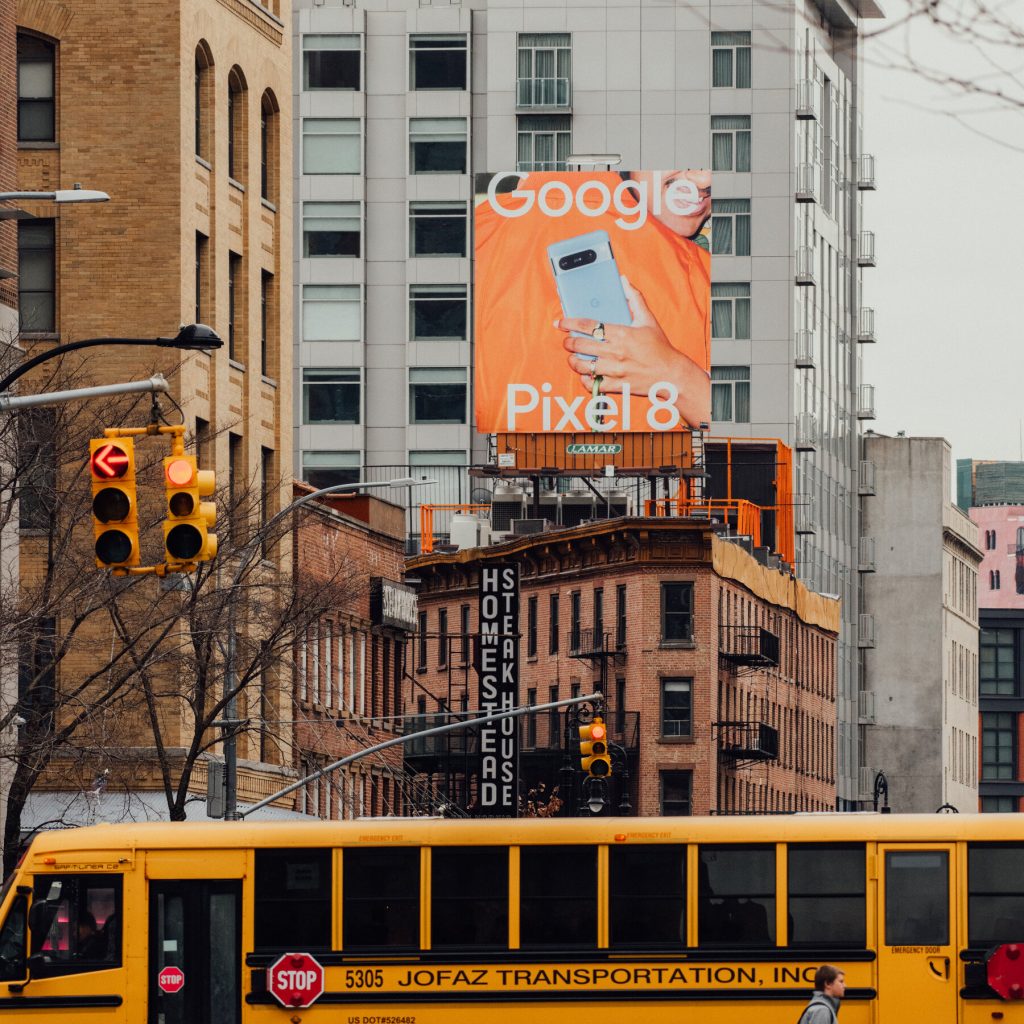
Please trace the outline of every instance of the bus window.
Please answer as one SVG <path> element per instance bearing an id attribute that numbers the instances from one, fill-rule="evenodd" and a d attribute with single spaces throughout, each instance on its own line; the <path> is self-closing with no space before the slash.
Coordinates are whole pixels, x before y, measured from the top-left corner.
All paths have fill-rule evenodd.
<path id="1" fill-rule="evenodd" d="M 597 848 L 593 846 L 522 846 L 520 852 L 520 948 L 576 947 L 597 948 Z"/>
<path id="2" fill-rule="evenodd" d="M 977 948 L 986 948 L 1005 942 L 1016 942 L 1020 940 L 1024 915 L 1024 846 L 1017 844 L 983 844 L 971 843 L 968 848 L 968 945 Z"/>
<path id="3" fill-rule="evenodd" d="M 453 847 L 437 846 L 431 850 L 431 947 L 435 949 L 448 947 L 508 949 L 508 873 L 509 852 L 507 847 Z"/>
<path id="4" fill-rule="evenodd" d="M 0 933 L 0 981 L 23 980 L 26 974 L 26 942 L 27 900 L 24 895 L 18 895 L 14 899 Z"/>
<path id="5" fill-rule="evenodd" d="M 255 853 L 255 927 L 254 944 L 256 949 L 331 949 L 331 908 L 332 874 L 330 849 L 291 848 L 287 849 L 258 849 Z"/>
<path id="6" fill-rule="evenodd" d="M 387 948 L 415 949 L 419 945 L 420 848 L 372 848 L 348 848 L 343 851 L 343 947 L 345 951 Z"/>
<path id="7" fill-rule="evenodd" d="M 617 948 L 659 947 L 686 945 L 685 867 L 686 847 L 682 845 L 626 845 L 609 847 L 610 947 Z"/>
<path id="8" fill-rule="evenodd" d="M 42 977 L 107 969 L 121 965 L 122 877 L 117 875 L 47 875 L 37 877 L 34 884 L 31 946 L 33 975 Z"/>
<path id="9" fill-rule="evenodd" d="M 698 941 L 701 946 L 773 946 L 775 942 L 775 845 L 703 845 L 699 851 L 699 876 Z"/>
<path id="10" fill-rule="evenodd" d="M 864 844 L 801 844 L 788 847 L 789 943 L 791 947 L 818 946 L 864 948 L 866 941 L 866 870 Z"/>
<path id="11" fill-rule="evenodd" d="M 949 941 L 948 853 L 943 850 L 923 850 L 919 851 L 886 851 L 885 859 L 885 944 L 889 946 L 926 945 L 946 945 Z"/>

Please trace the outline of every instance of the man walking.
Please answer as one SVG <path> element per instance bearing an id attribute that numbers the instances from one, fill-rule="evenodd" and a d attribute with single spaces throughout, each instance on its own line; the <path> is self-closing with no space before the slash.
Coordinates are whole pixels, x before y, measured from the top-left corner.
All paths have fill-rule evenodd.
<path id="1" fill-rule="evenodd" d="M 836 1024 L 841 1000 L 845 994 L 845 973 L 834 965 L 824 964 L 817 969 L 814 980 L 814 993 L 796 1024 Z"/>

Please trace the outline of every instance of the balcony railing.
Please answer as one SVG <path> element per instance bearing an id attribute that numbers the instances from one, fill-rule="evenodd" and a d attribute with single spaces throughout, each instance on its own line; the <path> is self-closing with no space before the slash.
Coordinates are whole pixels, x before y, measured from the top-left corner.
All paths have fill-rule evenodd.
<path id="1" fill-rule="evenodd" d="M 860 690 L 858 693 L 858 717 L 861 724 L 874 724 L 875 720 L 875 692 L 868 690 Z"/>
<path id="2" fill-rule="evenodd" d="M 813 80 L 805 79 L 797 83 L 796 91 L 795 114 L 796 118 L 803 120 L 819 120 L 819 104 L 818 99 L 821 90 Z"/>
<path id="3" fill-rule="evenodd" d="M 814 336 L 811 330 L 797 330 L 795 341 L 795 364 L 796 368 L 814 369 L 816 365 L 814 354 Z"/>
<path id="4" fill-rule="evenodd" d="M 719 632 L 719 655 L 721 659 L 738 665 L 759 666 L 777 666 L 779 662 L 779 637 L 770 631 L 762 628 L 750 626 L 721 626 Z"/>
<path id="5" fill-rule="evenodd" d="M 816 279 L 814 269 L 814 249 L 808 246 L 799 246 L 796 251 L 796 260 L 795 283 L 802 286 L 816 286 Z"/>
<path id="6" fill-rule="evenodd" d="M 807 163 L 797 166 L 795 197 L 796 201 L 801 203 L 816 202 L 818 198 L 818 184 L 821 170 L 813 164 Z"/>
<path id="7" fill-rule="evenodd" d="M 858 648 L 869 649 L 875 647 L 875 622 L 873 613 L 860 613 L 858 616 Z"/>
<path id="8" fill-rule="evenodd" d="M 794 498 L 794 523 L 795 533 L 799 535 L 814 535 L 817 531 L 817 521 L 815 510 L 814 496 L 810 494 L 796 494 Z"/>
<path id="9" fill-rule="evenodd" d="M 876 187 L 875 162 L 875 157 L 870 154 L 861 154 L 858 162 L 857 185 L 858 190 L 865 191 L 874 191 Z"/>
<path id="10" fill-rule="evenodd" d="M 861 231 L 858 236 L 857 251 L 857 264 L 861 267 L 874 267 L 877 265 L 875 249 L 875 234 L 871 231 Z"/>
<path id="11" fill-rule="evenodd" d="M 875 572 L 876 567 L 875 552 L 875 541 L 873 537 L 860 537 L 858 545 L 858 571 L 864 573 L 871 572 Z"/>
<path id="12" fill-rule="evenodd" d="M 519 78 L 517 82 L 517 106 L 521 108 L 547 108 L 564 109 L 569 107 L 571 98 L 570 82 L 569 78 L 549 77 Z"/>
<path id="13" fill-rule="evenodd" d="M 723 721 L 716 723 L 719 741 L 719 756 L 722 761 L 747 762 L 777 760 L 779 755 L 778 732 L 775 728 L 761 722 L 747 721 Z"/>
<path id="14" fill-rule="evenodd" d="M 624 655 L 626 652 L 624 639 L 621 645 L 616 643 L 616 639 L 610 631 L 578 628 L 574 630 L 570 629 L 566 635 L 567 648 L 570 656 L 578 658 L 594 658 L 618 655 Z"/>
<path id="15" fill-rule="evenodd" d="M 867 460 L 863 460 L 859 462 L 858 481 L 858 495 L 863 496 L 872 496 L 876 494 L 875 479 L 876 470 L 874 462 Z"/>
<path id="16" fill-rule="evenodd" d="M 811 413 L 803 412 L 797 414 L 795 434 L 795 448 L 800 451 L 816 451 L 819 441 L 819 435 L 817 418 Z"/>
<path id="17" fill-rule="evenodd" d="M 858 392 L 857 419 L 861 420 L 872 420 L 876 418 L 875 405 L 874 386 L 869 384 L 859 385 Z"/>
<path id="18" fill-rule="evenodd" d="M 873 308 L 867 307 L 861 307 L 859 314 L 859 318 L 857 336 L 858 343 L 875 343 L 876 339 L 875 332 L 875 312 Z"/>

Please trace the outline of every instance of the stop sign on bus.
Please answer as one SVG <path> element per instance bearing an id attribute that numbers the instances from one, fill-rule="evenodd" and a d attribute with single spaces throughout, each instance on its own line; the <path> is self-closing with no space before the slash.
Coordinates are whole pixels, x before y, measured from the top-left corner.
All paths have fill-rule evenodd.
<path id="1" fill-rule="evenodd" d="M 267 971 L 267 989 L 282 1006 L 291 1009 L 309 1008 L 323 993 L 325 986 L 325 975 L 323 966 L 309 953 L 301 952 L 284 953 Z"/>
<path id="2" fill-rule="evenodd" d="M 178 966 L 167 966 L 159 972 L 157 980 L 158 987 L 165 993 L 170 994 L 175 994 L 181 991 L 185 983 L 185 977 L 183 972 Z"/>

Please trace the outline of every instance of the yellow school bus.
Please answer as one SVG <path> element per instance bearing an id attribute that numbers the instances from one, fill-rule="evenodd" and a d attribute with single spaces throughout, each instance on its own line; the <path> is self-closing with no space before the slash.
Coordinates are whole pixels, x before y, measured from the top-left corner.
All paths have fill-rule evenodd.
<path id="1" fill-rule="evenodd" d="M 819 963 L 830 962 L 847 972 L 843 1024 L 1024 1022 L 1024 872 L 1024 815 L 852 815 L 728 818 L 497 820 L 376 819 L 347 822 L 104 825 L 38 835 L 4 889 L 0 915 L 0 1020 L 73 1021 L 77 1024 L 495 1024 L 594 1024 L 599 1016 L 648 1024 L 795 1024 Z"/>

